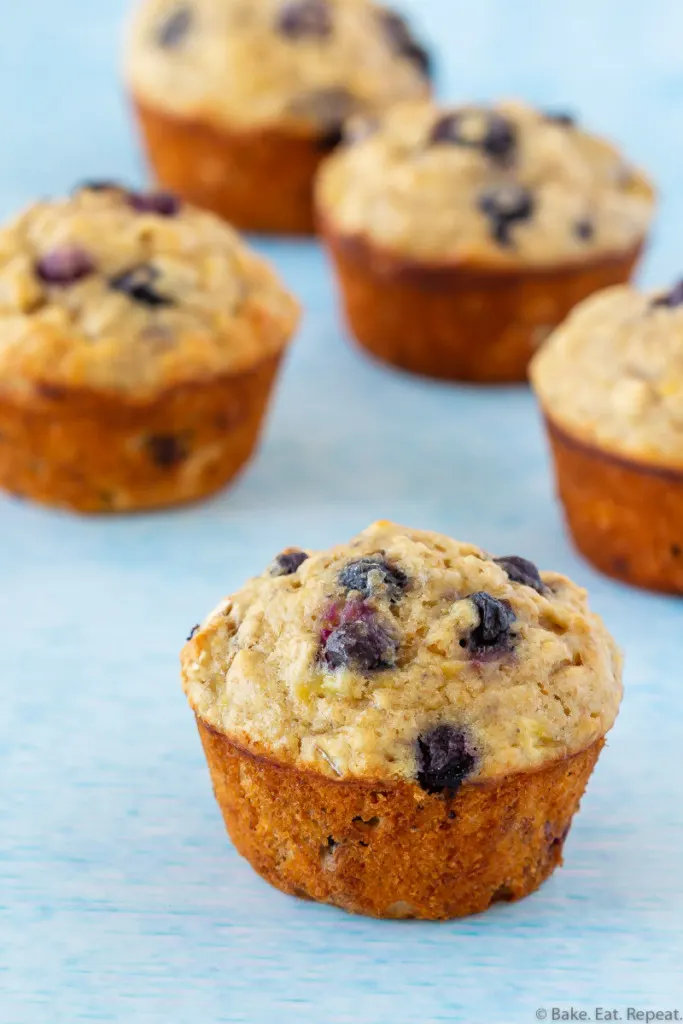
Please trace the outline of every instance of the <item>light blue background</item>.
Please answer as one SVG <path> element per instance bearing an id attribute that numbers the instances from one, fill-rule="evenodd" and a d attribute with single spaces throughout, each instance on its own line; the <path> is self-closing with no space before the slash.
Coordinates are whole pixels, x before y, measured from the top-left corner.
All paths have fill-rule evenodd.
<path id="1" fill-rule="evenodd" d="M 81 1022 L 396 1024 L 461 1021 L 474 1024 L 532 1022 L 539 1006 L 683 1008 L 681 743 L 683 707 L 683 607 L 680 601 L 638 593 L 600 578 L 571 551 L 552 494 L 545 448 L 532 398 L 524 389 L 474 390 L 415 381 L 369 364 L 350 347 L 337 318 L 331 275 L 312 242 L 262 244 L 306 304 L 306 320 L 281 384 L 261 456 L 234 489 L 206 505 L 170 514 L 105 520 L 76 518 L 0 500 L 0 812 L 0 1024 L 75 1024 Z M 567 572 L 591 588 L 595 604 L 628 652 L 624 709 L 566 847 L 567 864 L 535 897 L 451 924 L 376 923 L 285 897 L 266 886 L 233 851 L 225 837 L 191 718 L 177 682 L 177 652 L 191 624 L 287 543 L 317 547 L 346 538 L 378 516 L 442 530 Z M 466 99 L 514 93 L 546 105 L 579 109 L 587 123 L 615 137 L 655 174 L 663 193 L 660 221 L 642 278 L 664 283 L 683 271 L 683 7 L 678 0 L 475 0 L 417 0 L 403 4 L 441 45 L 443 94 Z M 4 216 L 37 195 L 61 192 L 83 177 L 108 176 L 142 180 L 141 165 L 117 78 L 117 44 L 125 4 L 119 0 L 3 0 L 0 48 L 0 213 Z"/>

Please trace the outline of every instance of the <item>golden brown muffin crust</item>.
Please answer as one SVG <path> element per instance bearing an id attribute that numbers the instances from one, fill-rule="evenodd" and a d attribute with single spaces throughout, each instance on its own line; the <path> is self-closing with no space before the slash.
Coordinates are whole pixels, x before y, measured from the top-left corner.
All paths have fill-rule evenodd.
<path id="1" fill-rule="evenodd" d="M 265 575 L 255 578 L 213 612 L 183 649 L 183 682 L 193 708 L 204 721 L 248 749 L 302 769 L 311 769 L 333 778 L 416 779 L 426 788 L 440 788 L 440 770 L 451 755 L 460 761 L 463 778 L 482 780 L 536 768 L 587 748 L 612 727 L 621 699 L 621 659 L 601 620 L 588 609 L 585 592 L 557 573 L 538 573 L 534 566 L 516 559 L 496 561 L 478 548 L 437 534 L 378 522 L 348 543 L 320 553 L 284 552 Z"/>
<path id="2" fill-rule="evenodd" d="M 35 387 L 85 388 L 143 399 L 168 388 L 221 375 L 243 372 L 280 353 L 296 326 L 299 308 L 268 265 L 246 247 L 232 228 L 214 216 L 180 203 L 166 193 L 139 194 L 116 186 L 80 189 L 69 198 L 35 204 L 0 231 L 0 379 L 17 401 L 25 391 L 30 399 Z"/>
<path id="3" fill-rule="evenodd" d="M 308 135 L 319 135 L 328 127 L 337 127 L 346 116 L 358 111 L 375 111 L 399 100 L 428 95 L 427 56 L 402 21 L 382 6 L 366 0 L 217 0 L 148 0 L 140 5 L 131 28 L 126 65 L 129 85 L 140 102 L 184 118 L 232 128 L 280 126 Z"/>
<path id="4" fill-rule="evenodd" d="M 319 222 L 338 275 L 341 298 L 352 333 L 360 345 L 376 357 L 407 370 L 439 378 L 492 383 L 527 380 L 527 364 L 540 345 L 579 301 L 596 291 L 628 279 L 640 254 L 639 248 L 614 256 L 602 256 L 579 263 L 530 268 L 517 263 L 490 267 L 425 262 L 378 248 L 362 236 L 342 236 L 323 217 Z"/>
<path id="5" fill-rule="evenodd" d="M 322 215 L 339 235 L 362 235 L 375 246 L 422 261 L 499 267 L 563 265 L 627 251 L 640 245 L 651 220 L 654 198 L 651 185 L 643 175 L 628 166 L 615 147 L 568 122 L 515 101 L 503 101 L 491 107 L 438 108 L 427 102 L 397 105 L 377 125 L 357 123 L 358 140 L 334 153 L 320 171 L 317 200 Z"/>
<path id="6" fill-rule="evenodd" d="M 198 726 L 218 803 L 235 847 L 267 881 L 291 895 L 332 903 L 349 911 L 387 918 L 445 919 L 483 911 L 496 902 L 520 899 L 537 888 L 562 860 L 562 849 L 575 811 L 604 742 L 601 738 L 584 751 L 530 773 L 513 774 L 486 785 L 463 785 L 456 794 L 431 795 L 407 781 L 372 787 L 358 780 L 340 782 L 252 756 L 199 719 Z"/>
<path id="7" fill-rule="evenodd" d="M 560 427 L 579 439 L 612 453 L 650 464 L 683 471 L 683 305 L 675 302 L 675 290 L 670 293 L 659 292 L 641 293 L 627 286 L 609 289 L 584 302 L 558 329 L 535 358 L 531 368 L 532 381 L 544 409 Z"/>

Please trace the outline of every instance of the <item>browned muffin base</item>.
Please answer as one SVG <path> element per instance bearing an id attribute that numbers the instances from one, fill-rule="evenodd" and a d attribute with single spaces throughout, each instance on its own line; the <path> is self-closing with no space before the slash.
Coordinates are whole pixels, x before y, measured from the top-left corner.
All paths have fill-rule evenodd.
<path id="1" fill-rule="evenodd" d="M 192 204 L 210 210 L 244 230 L 293 234 L 311 234 L 314 230 L 312 190 L 316 171 L 326 152 L 318 139 L 304 135 L 294 135 L 275 129 L 233 131 L 179 118 L 134 101 L 150 164 L 159 183 Z"/>
<path id="2" fill-rule="evenodd" d="M 245 752 L 198 718 L 198 726 L 220 809 L 235 847 L 267 881 L 286 893 L 336 905 L 351 912 L 390 918 L 446 919 L 481 912 L 495 902 L 517 900 L 536 890 L 562 860 L 562 846 L 604 741 L 597 741 L 587 750 L 533 773 L 512 775 L 489 785 L 464 785 L 453 798 L 425 793 L 415 783 L 376 784 L 357 781 L 337 782 L 314 772 L 303 772 Z"/>
<path id="3" fill-rule="evenodd" d="M 683 594 L 683 470 L 662 468 L 619 457 L 574 439 L 550 420 L 546 419 L 555 461 L 557 487 L 576 546 L 598 569 L 615 578 L 648 589 Z"/>
<path id="4" fill-rule="evenodd" d="M 87 390 L 61 390 L 47 385 L 20 399 L 0 390 L 0 487 L 18 496 L 83 512 L 124 511 L 164 506 L 197 500 L 224 486 L 246 462 L 256 445 L 280 356 L 263 361 L 254 370 L 168 389 L 151 401 L 134 403 L 123 396 L 106 395 Z"/>
<path id="5" fill-rule="evenodd" d="M 343 305 L 350 328 L 360 345 L 380 360 L 421 375 L 445 379 L 487 383 L 526 381 L 528 362 L 550 331 L 559 324 L 576 304 L 595 291 L 628 280 L 637 261 L 640 249 L 575 265 L 542 269 L 490 269 L 451 264 L 421 264 L 376 248 L 364 238 L 339 235 L 323 218 L 320 226 L 336 268 Z"/>

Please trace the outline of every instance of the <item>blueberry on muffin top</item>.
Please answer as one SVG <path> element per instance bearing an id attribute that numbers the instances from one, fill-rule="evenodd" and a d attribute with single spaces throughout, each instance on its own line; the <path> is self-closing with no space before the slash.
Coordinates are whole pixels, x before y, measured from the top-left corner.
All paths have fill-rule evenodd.
<path id="1" fill-rule="evenodd" d="M 142 395 L 215 374 L 240 372 L 280 352 L 296 325 L 298 308 L 268 265 L 248 249 L 232 228 L 214 216 L 183 204 L 166 192 L 137 192 L 112 181 L 83 184 L 68 198 L 37 203 L 0 230 L 0 320 L 3 336 L 0 364 L 3 385 L 20 393 L 29 388 L 74 387 Z"/>
<path id="2" fill-rule="evenodd" d="M 519 102 L 505 101 L 494 106 L 474 105 L 443 109 L 424 101 L 399 104 L 384 115 L 371 131 L 348 132 L 348 144 L 332 155 L 320 172 L 316 198 L 323 218 L 334 232 L 361 238 L 390 253 L 421 261 L 470 263 L 504 267 L 511 265 L 559 265 L 627 252 L 642 243 L 652 217 L 654 190 L 643 175 L 627 167 L 615 147 L 581 130 L 574 121 L 535 110 Z"/>
<path id="3" fill-rule="evenodd" d="M 544 410 L 554 423 L 581 441 L 595 445 L 615 455 L 683 471 L 683 282 L 669 288 L 644 294 L 629 286 L 612 287 L 584 301 L 549 338 L 531 365 L 532 383 Z"/>
<path id="4" fill-rule="evenodd" d="M 621 658 L 600 619 L 589 611 L 585 593 L 560 574 L 539 572 L 532 562 L 517 555 L 494 559 L 476 547 L 436 534 L 378 522 L 348 543 L 322 552 L 289 551 L 215 610 L 183 649 L 183 682 L 191 703 L 203 720 L 252 752 L 339 778 L 413 781 L 430 792 L 454 791 L 460 784 L 533 769 L 586 748 L 612 726 L 621 698 Z"/>
<path id="5" fill-rule="evenodd" d="M 270 574 L 273 576 L 287 576 L 296 573 L 298 569 L 308 557 L 306 553 L 298 549 L 289 549 L 277 555 L 273 561 L 270 568 Z"/>
<path id="6" fill-rule="evenodd" d="M 454 793 L 473 771 L 477 762 L 477 755 L 465 730 L 448 724 L 444 723 L 434 727 L 417 738 L 417 781 L 422 788 L 431 793 L 440 793 L 446 791 Z"/>
<path id="7" fill-rule="evenodd" d="M 316 96 L 346 95 L 345 117 L 351 112 L 380 110 L 397 101 L 428 96 L 431 58 L 402 16 L 372 0 L 228 0 L 142 0 L 132 24 L 127 55 L 127 77 L 137 100 L 172 114 L 230 128 L 261 128 L 273 126 L 331 139 L 330 113 Z"/>
<path id="8" fill-rule="evenodd" d="M 334 27 L 332 8 L 326 0 L 287 0 L 277 9 L 275 24 L 277 32 L 290 39 L 316 38 L 323 39 L 327 38 L 332 34 Z"/>

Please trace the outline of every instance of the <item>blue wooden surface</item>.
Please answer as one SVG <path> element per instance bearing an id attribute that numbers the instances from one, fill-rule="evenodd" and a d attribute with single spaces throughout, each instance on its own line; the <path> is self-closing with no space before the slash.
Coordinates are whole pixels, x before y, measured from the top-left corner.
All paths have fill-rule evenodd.
<path id="1" fill-rule="evenodd" d="M 283 379 L 261 456 L 234 490 L 201 507 L 164 515 L 89 521 L 0 500 L 0 680 L 0 1024 L 73 1024 L 84 1021 L 208 1024 L 215 1022 L 369 1024 L 452 1021 L 510 1024 L 534 1021 L 536 1009 L 556 1007 L 683 1009 L 681 742 L 683 707 L 683 606 L 680 601 L 637 593 L 598 577 L 570 550 L 552 494 L 545 449 L 533 401 L 523 389 L 480 391 L 414 381 L 368 364 L 347 345 L 336 315 L 331 278 L 314 243 L 262 243 L 307 305 L 305 324 Z M 177 650 L 192 623 L 287 543 L 317 547 L 345 538 L 378 516 L 440 529 L 500 552 L 517 552 L 569 573 L 591 588 L 594 602 L 628 652 L 624 709 L 566 848 L 567 864 L 535 897 L 475 919 L 442 925 L 370 922 L 282 896 L 260 881 L 230 847 L 214 804 L 200 749 L 177 679 Z M 588 123 L 613 135 L 654 172 L 664 192 L 660 222 L 642 277 L 651 284 L 683 272 L 681 162 L 683 158 L 683 10 L 679 0 L 580 0 L 565 5 L 539 0 L 413 0 L 412 7 L 428 33 L 441 41 L 443 94 L 468 98 L 514 93 L 550 106 L 580 109 Z M 125 4 L 119 0 L 4 0 L 0 38 L 0 216 L 40 194 L 58 193 L 78 179 L 99 175 L 142 180 L 141 164 L 117 80 L 117 42 Z"/>

